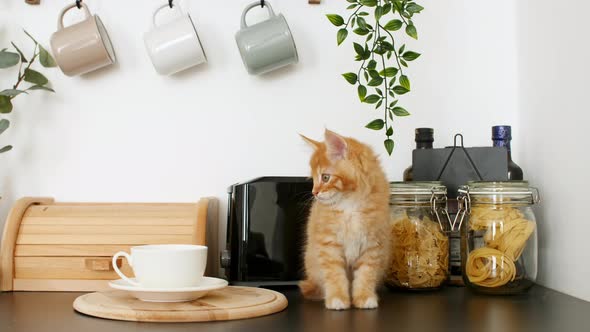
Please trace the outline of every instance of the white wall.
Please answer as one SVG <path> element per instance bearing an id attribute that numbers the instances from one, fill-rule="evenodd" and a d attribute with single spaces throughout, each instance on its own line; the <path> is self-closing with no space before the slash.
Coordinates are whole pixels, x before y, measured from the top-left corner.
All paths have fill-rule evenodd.
<path id="1" fill-rule="evenodd" d="M 560 1 L 556 9 L 555 2 L 547 0 L 518 1 L 518 45 L 520 130 L 517 135 L 519 160 L 531 182 L 540 187 L 543 201 L 539 207 L 539 232 L 540 282 L 550 287 L 590 301 L 590 273 L 588 239 L 590 228 L 588 209 L 588 187 L 590 183 L 589 165 L 590 161 L 587 148 L 589 115 L 588 94 L 590 71 L 590 46 L 586 35 L 590 30 L 587 14 L 590 10 L 590 3 L 581 1 L 569 0 Z M 567 16 L 562 19 L 555 15 L 559 12 L 567 12 Z"/>
<path id="2" fill-rule="evenodd" d="M 401 102 L 414 115 L 396 121 L 394 157 L 387 157 L 382 146 L 383 135 L 363 128 L 365 124 L 382 113 L 358 102 L 354 89 L 339 76 L 356 68 L 350 44 L 335 46 L 335 29 L 323 16 L 327 13 L 345 13 L 343 1 L 326 0 L 319 6 L 309 6 L 305 0 L 271 0 L 277 11 L 285 14 L 295 37 L 300 56 L 298 65 L 264 77 L 247 76 L 234 41 L 242 8 L 252 0 L 212 1 L 184 1 L 195 20 L 210 62 L 206 65 L 174 77 L 160 77 L 154 71 L 144 51 L 142 35 L 148 27 L 153 8 L 166 1 L 117 1 L 95 0 L 86 2 L 101 17 L 115 46 L 119 63 L 114 67 L 82 77 L 67 78 L 56 69 L 47 73 L 57 93 L 53 95 L 38 93 L 16 99 L 15 110 L 10 116 L 13 127 L 0 138 L 0 143 L 13 143 L 16 149 L 0 157 L 0 179 L 3 216 L 15 199 L 24 195 L 47 195 L 63 201 L 195 201 L 199 196 L 212 195 L 220 198 L 224 218 L 225 188 L 232 183 L 263 175 L 307 175 L 309 150 L 296 133 L 319 138 L 325 126 L 336 131 L 368 142 L 383 154 L 383 163 L 391 180 L 397 180 L 410 162 L 414 127 L 435 126 L 437 146 L 450 145 L 454 132 L 464 132 L 467 145 L 490 145 L 490 125 L 501 123 L 514 124 L 518 132 L 517 109 L 516 19 L 511 0 L 495 1 L 493 6 L 504 8 L 491 14 L 490 5 L 467 0 L 423 1 L 426 10 L 415 19 L 421 39 L 409 42 L 409 48 L 424 54 L 409 69 L 413 90 Z M 74 0 L 42 0 L 41 6 L 28 6 L 21 0 L 1 0 L 0 5 L 0 45 L 8 46 L 11 39 L 25 46 L 27 41 L 20 30 L 23 26 L 47 46 L 60 9 Z M 0 74 L 0 87 L 11 83 L 16 73 L 3 70 Z"/>

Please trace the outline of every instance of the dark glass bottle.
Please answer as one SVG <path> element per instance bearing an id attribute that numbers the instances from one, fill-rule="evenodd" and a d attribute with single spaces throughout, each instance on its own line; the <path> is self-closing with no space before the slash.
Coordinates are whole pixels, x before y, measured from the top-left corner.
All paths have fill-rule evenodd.
<path id="1" fill-rule="evenodd" d="M 492 126 L 492 138 L 494 147 L 503 147 L 507 148 L 508 164 L 508 180 L 523 180 L 523 172 L 521 168 L 512 160 L 511 153 L 511 126 L 505 125 Z"/>
<path id="2" fill-rule="evenodd" d="M 432 149 L 434 140 L 434 129 L 430 128 L 415 128 L 415 135 L 416 149 Z M 411 165 L 403 172 L 403 181 L 413 181 L 413 166 Z"/>

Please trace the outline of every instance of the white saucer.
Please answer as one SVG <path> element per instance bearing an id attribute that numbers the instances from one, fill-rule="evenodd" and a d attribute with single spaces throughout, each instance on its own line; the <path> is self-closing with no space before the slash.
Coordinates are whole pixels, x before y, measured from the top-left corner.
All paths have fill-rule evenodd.
<path id="1" fill-rule="evenodd" d="M 228 286 L 228 282 L 222 279 L 210 277 L 203 277 L 201 284 L 197 287 L 175 288 L 148 288 L 135 286 L 122 279 L 116 280 L 109 282 L 109 287 L 119 290 L 130 292 L 132 296 L 147 302 L 185 302 L 194 300 L 202 297 L 214 290 L 221 289 Z M 136 281 L 133 277 L 130 279 Z"/>

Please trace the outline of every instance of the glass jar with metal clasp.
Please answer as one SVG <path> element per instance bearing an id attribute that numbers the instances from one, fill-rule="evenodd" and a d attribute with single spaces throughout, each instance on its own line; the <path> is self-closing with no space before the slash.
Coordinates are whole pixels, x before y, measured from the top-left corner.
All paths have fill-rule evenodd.
<path id="1" fill-rule="evenodd" d="M 386 274 L 385 282 L 388 286 L 395 289 L 416 290 L 437 289 L 445 283 L 449 276 L 449 233 L 451 229 L 450 219 L 446 208 L 447 196 L 447 188 L 440 182 L 426 182 L 415 181 L 411 182 L 390 182 L 390 203 L 392 242 L 390 265 Z"/>
<path id="2" fill-rule="evenodd" d="M 525 292 L 535 283 L 537 274 L 537 233 L 536 220 L 532 207 L 540 201 L 538 189 L 529 186 L 528 181 L 488 182 L 478 181 L 459 187 L 459 211 L 454 223 L 461 232 L 461 253 L 463 277 L 466 286 L 478 292 L 492 294 L 513 294 Z"/>

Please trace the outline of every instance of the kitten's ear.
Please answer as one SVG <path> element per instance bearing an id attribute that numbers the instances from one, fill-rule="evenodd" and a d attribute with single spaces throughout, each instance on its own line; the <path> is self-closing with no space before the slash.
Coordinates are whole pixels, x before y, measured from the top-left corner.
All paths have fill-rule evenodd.
<path id="1" fill-rule="evenodd" d="M 321 143 L 311 139 L 301 134 L 299 134 L 303 140 L 304 140 L 311 146 L 316 150 L 320 147 Z"/>
<path id="2" fill-rule="evenodd" d="M 325 141 L 328 154 L 328 157 L 333 161 L 341 160 L 346 158 L 348 151 L 348 145 L 345 138 L 327 129 L 325 131 Z"/>

